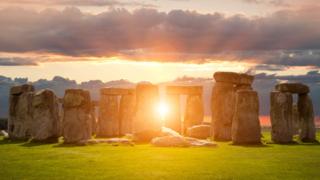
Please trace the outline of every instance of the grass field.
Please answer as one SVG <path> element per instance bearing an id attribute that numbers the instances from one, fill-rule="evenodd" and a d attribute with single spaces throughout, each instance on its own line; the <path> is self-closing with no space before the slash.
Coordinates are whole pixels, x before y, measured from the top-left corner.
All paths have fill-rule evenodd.
<path id="1" fill-rule="evenodd" d="M 44 144 L 17 142 L 9 142 L 0 137 L 0 179 L 269 179 L 320 179 L 320 144 L 303 144 L 283 145 L 267 144 L 263 146 L 234 146 L 229 143 L 218 143 L 218 147 L 214 148 L 165 148 L 153 147 L 147 144 L 142 145 L 128 146 L 97 145 L 72 147 L 59 144 Z M 264 133 L 264 142 L 270 141 L 269 133 Z M 320 133 L 318 133 L 318 139 L 320 139 Z"/>

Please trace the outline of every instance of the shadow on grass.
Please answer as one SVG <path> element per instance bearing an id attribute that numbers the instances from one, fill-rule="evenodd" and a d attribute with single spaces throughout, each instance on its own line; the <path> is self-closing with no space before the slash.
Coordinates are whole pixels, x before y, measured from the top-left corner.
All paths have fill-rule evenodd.
<path id="1" fill-rule="evenodd" d="M 229 145 L 234 146 L 242 147 L 251 148 L 268 148 L 272 146 L 269 145 L 264 143 L 256 144 L 234 144 L 232 143 Z"/>
<path id="2" fill-rule="evenodd" d="M 26 140 L 12 140 L 7 138 L 3 138 L 5 139 L 0 140 L 0 145 L 4 145 L 17 144 L 22 144 L 26 142 Z"/>
<path id="3" fill-rule="evenodd" d="M 44 142 L 30 141 L 31 142 L 26 142 L 21 145 L 21 146 L 26 147 L 34 147 L 46 145 L 52 145 L 57 143 L 58 142 L 48 141 Z"/>
<path id="4" fill-rule="evenodd" d="M 273 145 L 288 146 L 320 146 L 320 143 L 318 141 L 308 142 L 294 141 L 287 143 L 277 143 L 273 142 L 269 141 L 271 142 L 266 142 L 266 144 Z"/>

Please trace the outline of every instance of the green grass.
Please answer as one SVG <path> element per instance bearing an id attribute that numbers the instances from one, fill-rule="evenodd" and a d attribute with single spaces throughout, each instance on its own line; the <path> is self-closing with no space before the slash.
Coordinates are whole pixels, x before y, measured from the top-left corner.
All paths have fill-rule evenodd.
<path id="1" fill-rule="evenodd" d="M 3 140 L 0 136 L 0 179 L 269 179 L 320 179 L 320 145 L 314 144 L 306 144 L 284 145 L 267 144 L 263 146 L 256 147 L 234 146 L 229 143 L 218 143 L 218 148 L 166 148 L 152 147 L 151 145 L 121 146 L 101 145 L 69 147 L 58 144 L 44 144 L 17 142 L 10 142 Z M 265 141 L 269 141 L 269 133 L 264 133 Z M 317 138 L 320 139 L 320 133 Z"/>

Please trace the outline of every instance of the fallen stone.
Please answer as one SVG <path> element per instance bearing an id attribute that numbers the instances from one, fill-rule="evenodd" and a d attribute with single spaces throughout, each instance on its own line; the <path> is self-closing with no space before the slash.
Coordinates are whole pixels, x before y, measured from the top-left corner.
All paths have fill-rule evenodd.
<path id="1" fill-rule="evenodd" d="M 166 127 L 162 127 L 161 130 L 161 136 L 182 136 L 176 131 L 175 131 L 172 129 Z"/>
<path id="2" fill-rule="evenodd" d="M 3 130 L 0 131 L 0 136 L 3 136 L 4 138 L 8 138 L 9 136 L 7 132 Z"/>
<path id="3" fill-rule="evenodd" d="M 293 97 L 291 93 L 285 93 L 277 91 L 273 91 L 275 92 L 271 92 L 271 103 L 270 116 L 271 120 L 272 132 L 271 130 L 272 140 L 276 143 L 290 143 L 293 141 L 292 122 L 292 115 Z"/>
<path id="4" fill-rule="evenodd" d="M 197 147 L 216 147 L 217 145 L 216 143 L 206 140 L 202 140 L 194 138 L 188 137 L 184 138 L 189 142 L 190 146 Z"/>
<path id="5" fill-rule="evenodd" d="M 214 143 L 209 141 L 203 140 L 201 140 L 194 138 L 179 136 L 165 136 L 161 137 L 157 137 L 152 139 L 151 144 L 158 147 L 215 147 L 218 145 Z"/>
<path id="6" fill-rule="evenodd" d="M 165 136 L 161 137 L 156 137 L 152 139 L 151 144 L 155 146 L 162 147 L 189 147 L 191 145 L 184 137 L 180 136 Z"/>
<path id="7" fill-rule="evenodd" d="M 159 130 L 147 130 L 136 132 L 134 134 L 134 139 L 133 137 L 134 142 L 151 142 L 149 141 L 155 137 L 161 136 L 162 132 L 161 133 L 161 129 Z"/>
<path id="8" fill-rule="evenodd" d="M 187 136 L 190 137 L 201 139 L 206 139 L 211 136 L 211 126 L 209 125 L 198 125 L 194 126 L 193 126 L 189 128 L 188 128 L 187 132 Z"/>
<path id="9" fill-rule="evenodd" d="M 310 92 L 310 91 L 309 87 L 303 84 L 299 83 L 284 83 L 276 85 L 275 89 L 278 91 L 283 92 L 295 93 L 300 94 L 306 94 Z"/>
<path id="10" fill-rule="evenodd" d="M 259 118 L 259 103 L 258 96 L 257 92 L 250 90 L 239 90 L 236 94 L 236 108 L 232 124 L 232 138 L 233 144 L 260 144 L 261 142 L 261 130 Z"/>

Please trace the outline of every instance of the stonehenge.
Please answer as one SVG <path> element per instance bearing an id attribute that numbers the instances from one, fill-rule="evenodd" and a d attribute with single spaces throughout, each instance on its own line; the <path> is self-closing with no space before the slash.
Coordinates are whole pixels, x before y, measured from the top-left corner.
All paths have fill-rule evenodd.
<path id="1" fill-rule="evenodd" d="M 56 141 L 62 136 L 65 143 L 84 144 L 91 141 L 95 134 L 99 138 L 119 137 L 132 134 L 133 140 L 140 142 L 149 142 L 156 137 L 163 137 L 162 130 L 163 126 L 169 128 L 180 136 L 187 136 L 192 138 L 205 139 L 212 136 L 214 141 L 231 141 L 235 144 L 261 144 L 261 128 L 259 118 L 259 99 L 258 94 L 252 87 L 254 76 L 230 72 L 217 72 L 213 75 L 216 82 L 212 89 L 211 105 L 212 115 L 211 124 L 204 121 L 203 86 L 182 86 L 172 85 L 166 86 L 165 100 L 168 104 L 169 111 L 163 122 L 157 108 L 160 102 L 160 91 L 157 85 L 143 83 L 137 84 L 136 88 L 100 88 L 100 99 L 92 101 L 89 91 L 78 89 L 66 89 L 64 97 L 59 99 L 52 90 L 47 89 L 37 90 L 30 84 L 14 86 L 10 89 L 9 99 L 8 137 L 13 140 L 32 140 L 46 142 L 51 140 Z M 309 87 L 301 83 L 278 83 L 270 94 L 270 104 L 271 138 L 274 143 L 284 144 L 293 142 L 294 135 L 298 135 L 301 142 L 316 142 L 316 135 L 315 116 Z M 186 95 L 186 107 L 181 107 L 181 95 Z"/>
<path id="2" fill-rule="evenodd" d="M 63 108 L 64 112 L 63 119 L 63 133 L 62 133 L 65 143 L 81 143 L 79 144 L 85 143 L 91 138 L 92 134 L 92 130 L 91 125 L 92 125 L 91 110 L 91 100 L 89 92 L 81 89 L 67 89 L 64 96 L 63 101 Z"/>
<path id="3" fill-rule="evenodd" d="M 289 143 L 293 141 L 293 136 L 297 128 L 297 122 L 298 120 L 299 137 L 301 141 L 306 142 L 316 142 L 316 132 L 314 119 L 314 115 L 313 104 L 311 99 L 308 94 L 310 92 L 309 87 L 303 84 L 299 83 L 282 83 L 276 85 L 274 91 L 270 94 L 271 102 L 270 114 L 272 129 L 272 140 L 276 143 Z M 298 94 L 298 102 L 296 107 L 294 107 L 293 100 L 293 94 Z M 297 108 L 297 110 L 294 109 Z"/>
<path id="4" fill-rule="evenodd" d="M 216 82 L 213 88 L 212 93 L 212 119 L 213 133 L 212 133 L 214 140 L 219 141 L 228 141 L 232 140 L 236 143 L 259 143 L 260 141 L 255 137 L 260 137 L 260 129 L 259 118 L 257 118 L 259 107 L 258 98 L 255 91 L 251 87 L 255 77 L 247 74 L 242 74 L 230 72 L 217 72 L 213 75 Z M 246 138 L 247 134 L 243 132 L 248 130 L 252 132 L 255 138 L 251 139 Z M 249 98 L 251 101 L 243 101 L 243 98 Z M 248 117 L 244 118 L 245 112 L 250 114 Z M 259 136 L 256 135 L 258 131 L 259 131 Z M 235 121 L 237 123 L 232 123 Z M 242 104 L 247 103 L 249 104 Z"/>
<path id="5" fill-rule="evenodd" d="M 121 136 L 132 132 L 132 123 L 134 114 L 135 98 L 135 90 L 131 89 L 111 88 L 105 88 L 100 90 L 100 92 L 99 117 L 97 128 L 97 137 L 112 137 Z"/>

